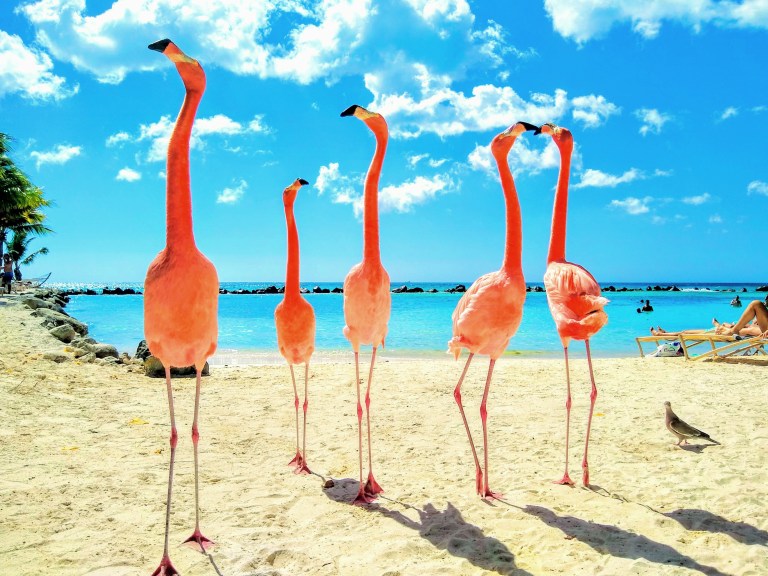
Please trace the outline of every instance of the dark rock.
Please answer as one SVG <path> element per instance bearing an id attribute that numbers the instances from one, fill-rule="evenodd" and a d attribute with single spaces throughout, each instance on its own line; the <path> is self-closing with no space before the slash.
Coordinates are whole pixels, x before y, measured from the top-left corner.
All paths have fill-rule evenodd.
<path id="1" fill-rule="evenodd" d="M 545 292 L 544 288 L 540 286 L 535 286 L 533 290 L 534 292 L 541 293 Z"/>
<path id="2" fill-rule="evenodd" d="M 300 288 L 300 293 L 305 294 L 311 293 L 310 292 L 310 290 L 306 288 Z"/>
<path id="3" fill-rule="evenodd" d="M 50 301 L 35 297 L 23 298 L 22 302 L 24 305 L 33 310 L 40 308 L 45 308 L 58 311 L 59 312 L 64 313 L 63 308 L 58 304 Z"/>
<path id="4" fill-rule="evenodd" d="M 466 287 L 464 285 L 460 284 L 452 288 L 447 289 L 447 292 L 452 293 L 457 293 L 457 292 L 461 293 L 466 291 Z"/>
<path id="5" fill-rule="evenodd" d="M 276 286 L 272 285 L 264 289 L 264 293 L 267 294 L 278 294 L 279 292 Z"/>
<path id="6" fill-rule="evenodd" d="M 71 358 L 65 353 L 60 351 L 50 351 L 43 354 L 43 358 L 57 363 L 61 363 L 66 361 Z"/>
<path id="7" fill-rule="evenodd" d="M 426 291 L 429 293 L 437 293 L 438 291 L 437 289 L 433 288 Z"/>
<path id="8" fill-rule="evenodd" d="M 106 357 L 118 358 L 119 356 L 117 349 L 113 345 L 100 343 L 102 344 L 94 344 L 94 349 L 93 351 L 97 358 L 108 358 Z"/>
<path id="9" fill-rule="evenodd" d="M 331 291 L 330 290 L 326 288 L 322 288 L 318 286 L 314 286 L 312 290 L 313 293 L 328 293 Z"/>
<path id="10" fill-rule="evenodd" d="M 67 323 L 55 327 L 49 330 L 49 333 L 61 341 L 66 343 L 70 343 L 77 335 L 76 331 L 74 329 L 71 325 Z"/>
<path id="11" fill-rule="evenodd" d="M 334 287 L 332 290 L 332 293 L 338 294 L 343 293 L 343 288 L 338 287 Z"/>
<path id="12" fill-rule="evenodd" d="M 142 360 L 146 360 L 151 354 L 148 347 L 146 340 L 142 340 L 137 347 L 136 352 L 134 357 Z"/>
<path id="13" fill-rule="evenodd" d="M 88 331 L 87 325 L 61 312 L 45 308 L 38 308 L 32 312 L 32 315 L 43 319 L 43 325 L 50 328 L 67 323 L 71 325 L 78 334 L 85 335 Z"/>
<path id="14" fill-rule="evenodd" d="M 757 288 L 756 289 L 757 292 L 768 292 L 768 285 L 764 285 Z"/>
<path id="15" fill-rule="evenodd" d="M 400 286 L 400 287 L 392 289 L 392 292 L 395 293 L 403 293 L 408 292 L 408 287 L 405 285 Z"/>
<path id="16" fill-rule="evenodd" d="M 145 375 L 150 377 L 161 378 L 165 378 L 165 369 L 160 360 L 151 355 L 145 359 L 144 364 Z M 171 377 L 196 377 L 196 369 L 193 365 L 186 367 L 171 367 Z M 209 376 L 209 365 L 207 361 L 200 375 Z"/>
<path id="17" fill-rule="evenodd" d="M 424 292 L 423 288 L 419 287 L 415 287 L 407 290 L 408 293 L 422 293 Z"/>

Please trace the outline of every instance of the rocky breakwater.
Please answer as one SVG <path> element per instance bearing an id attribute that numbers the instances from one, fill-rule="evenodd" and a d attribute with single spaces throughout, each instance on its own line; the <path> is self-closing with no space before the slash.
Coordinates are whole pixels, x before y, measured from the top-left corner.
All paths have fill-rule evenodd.
<path id="1" fill-rule="evenodd" d="M 32 310 L 31 316 L 40 320 L 41 325 L 48 329 L 49 333 L 64 344 L 64 348 L 45 351 L 42 358 L 59 363 L 73 360 L 82 363 L 125 365 L 132 371 L 142 372 L 151 377 L 165 377 L 165 370 L 161 362 L 150 354 L 145 341 L 140 343 L 133 357 L 126 353 L 119 354 L 115 346 L 105 343 L 101 343 L 88 335 L 88 325 L 67 314 L 64 309 L 69 299 L 69 295 L 54 289 L 37 290 L 32 296 L 25 296 L 21 301 L 23 305 Z M 173 368 L 171 370 L 172 376 L 196 376 L 194 367 Z M 207 362 L 202 375 L 208 375 L 209 371 Z"/>
<path id="2" fill-rule="evenodd" d="M 51 350 L 44 353 L 42 357 L 55 362 L 62 362 L 73 359 L 82 362 L 105 364 L 121 364 L 132 365 L 136 364 L 127 353 L 120 355 L 113 345 L 99 342 L 88 335 L 88 326 L 65 312 L 64 308 L 69 300 L 68 296 L 54 289 L 37 290 L 32 296 L 25 296 L 21 301 L 23 305 L 32 310 L 31 316 L 39 319 L 42 326 L 48 329 L 49 333 L 66 345 L 63 349 Z"/>

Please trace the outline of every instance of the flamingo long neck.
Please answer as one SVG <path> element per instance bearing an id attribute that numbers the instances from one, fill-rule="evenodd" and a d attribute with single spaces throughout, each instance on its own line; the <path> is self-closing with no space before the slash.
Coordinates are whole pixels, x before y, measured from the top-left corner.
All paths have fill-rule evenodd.
<path id="1" fill-rule="evenodd" d="M 184 248 L 195 245 L 193 230 L 190 184 L 189 157 L 190 140 L 193 123 L 198 106 L 202 97 L 202 92 L 187 92 L 169 143 L 167 165 L 167 195 L 166 199 L 167 231 L 166 243 L 168 247 L 177 247 Z"/>
<path id="2" fill-rule="evenodd" d="M 300 291 L 299 272 L 300 268 L 299 243 L 298 233 L 293 211 L 293 205 L 286 205 L 285 209 L 287 232 L 287 259 L 286 272 L 285 297 L 294 297 L 300 295 Z"/>
<path id="3" fill-rule="evenodd" d="M 565 261 L 566 230 L 567 216 L 568 188 L 571 158 L 571 150 L 564 153 L 561 152 L 561 162 L 554 203 L 551 233 L 549 250 L 547 262 L 560 261 Z"/>
<path id="4" fill-rule="evenodd" d="M 387 134 L 374 130 L 376 141 L 376 147 L 372 161 L 367 174 L 364 189 L 364 219 L 363 230 L 364 234 L 363 249 L 363 257 L 364 261 L 380 262 L 379 226 L 378 209 L 378 196 L 379 180 L 387 145 L 388 138 Z"/>
<path id="5" fill-rule="evenodd" d="M 495 157 L 497 163 L 506 206 L 506 236 L 504 258 L 502 268 L 510 273 L 520 271 L 522 267 L 522 220 L 518 196 L 506 155 Z"/>

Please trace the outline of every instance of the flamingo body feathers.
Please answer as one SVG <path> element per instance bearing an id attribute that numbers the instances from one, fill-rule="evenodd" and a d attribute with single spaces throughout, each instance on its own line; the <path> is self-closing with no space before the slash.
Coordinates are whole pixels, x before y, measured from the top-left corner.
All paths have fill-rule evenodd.
<path id="1" fill-rule="evenodd" d="M 549 307 L 564 346 L 567 346 L 571 339 L 580 340 L 587 340 L 599 331 L 609 320 L 603 308 L 610 301 L 601 296 L 601 290 L 596 280 L 586 269 L 579 265 L 565 261 L 555 261 L 548 264 L 544 277 L 544 281 Z"/>
<path id="2" fill-rule="evenodd" d="M 316 323 L 313 308 L 305 298 L 300 296 L 291 298 L 287 297 L 278 304 L 274 314 L 276 326 L 278 347 L 281 354 L 289 364 L 302 364 L 308 362 L 314 351 Z"/>
<path id="3" fill-rule="evenodd" d="M 508 274 L 503 269 L 483 275 L 477 279 L 463 295 L 453 313 L 453 337 L 449 342 L 449 350 L 457 359 L 463 347 L 472 353 L 487 354 L 492 359 L 499 358 L 508 345 L 511 338 L 516 332 L 522 319 L 522 312 L 526 294 L 525 282 L 522 274 Z"/>
<path id="4" fill-rule="evenodd" d="M 384 346 L 387 330 L 387 324 L 390 316 L 391 306 L 390 279 L 388 273 L 380 262 L 365 260 L 353 266 L 344 281 L 344 315 L 346 323 L 343 329 L 344 336 L 350 341 L 354 351 L 358 353 L 360 345 Z"/>

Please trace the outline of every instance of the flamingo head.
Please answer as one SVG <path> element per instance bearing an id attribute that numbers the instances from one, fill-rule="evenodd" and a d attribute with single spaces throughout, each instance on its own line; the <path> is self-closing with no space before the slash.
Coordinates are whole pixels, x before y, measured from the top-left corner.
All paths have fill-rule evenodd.
<path id="1" fill-rule="evenodd" d="M 553 123 L 545 123 L 537 130 L 536 134 L 545 134 L 550 135 L 555 143 L 561 151 L 565 149 L 572 150 L 573 146 L 573 138 L 571 132 L 566 128 L 558 126 Z"/>
<path id="2" fill-rule="evenodd" d="M 525 122 L 517 122 L 496 136 L 491 143 L 491 149 L 494 154 L 501 153 L 504 157 L 508 153 L 515 141 L 516 137 L 525 132 L 530 130 L 537 131 L 538 127 L 532 124 Z"/>
<path id="3" fill-rule="evenodd" d="M 380 133 L 387 134 L 388 129 L 387 124 L 383 116 L 378 113 L 370 111 L 358 105 L 352 105 L 343 111 L 340 115 L 342 117 L 353 116 L 361 120 L 376 134 Z"/>
<path id="4" fill-rule="evenodd" d="M 168 38 L 149 44 L 148 48 L 166 55 L 175 65 L 181 77 L 188 92 L 203 92 L 206 85 L 206 78 L 202 67 L 198 61 L 186 55 Z"/>
<path id="5" fill-rule="evenodd" d="M 301 178 L 297 178 L 291 185 L 284 189 L 283 194 L 283 202 L 285 206 L 292 206 L 296 198 L 299 189 L 303 186 L 309 184 L 308 181 Z"/>

